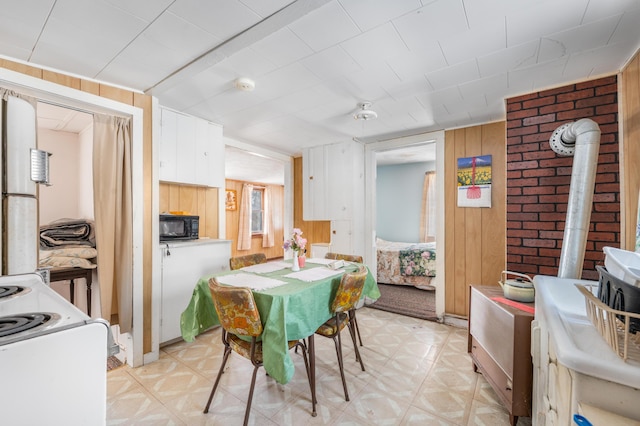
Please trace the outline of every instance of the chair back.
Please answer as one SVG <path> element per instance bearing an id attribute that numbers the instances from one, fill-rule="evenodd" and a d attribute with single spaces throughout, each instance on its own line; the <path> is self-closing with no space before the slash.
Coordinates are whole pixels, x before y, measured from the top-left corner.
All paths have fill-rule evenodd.
<path id="1" fill-rule="evenodd" d="M 232 334 L 237 335 L 256 337 L 262 334 L 263 329 L 259 312 L 256 305 L 251 289 L 244 287 L 221 286 L 217 281 L 215 277 L 209 279 L 209 285 L 215 309 L 220 323 L 224 330 Z"/>
<path id="2" fill-rule="evenodd" d="M 337 253 L 329 252 L 325 254 L 325 259 L 342 260 L 351 262 L 362 263 L 363 263 L 363 257 L 358 255 L 343 254 Z"/>
<path id="3" fill-rule="evenodd" d="M 346 312 L 354 309 L 361 296 L 367 275 L 367 268 L 362 264 L 356 272 L 343 274 L 341 281 L 332 304 L 331 308 L 334 313 L 339 312 Z"/>
<path id="4" fill-rule="evenodd" d="M 230 258 L 229 262 L 231 270 L 235 270 L 244 267 L 267 262 L 266 255 L 263 253 L 255 253 L 252 254 Z"/>

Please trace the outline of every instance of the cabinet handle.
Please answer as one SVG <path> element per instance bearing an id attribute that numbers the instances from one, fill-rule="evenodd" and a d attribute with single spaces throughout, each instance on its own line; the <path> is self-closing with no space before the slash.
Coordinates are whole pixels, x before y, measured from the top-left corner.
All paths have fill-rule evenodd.
<path id="1" fill-rule="evenodd" d="M 336 232 L 334 229 L 332 232 L 335 236 Z"/>
<path id="2" fill-rule="evenodd" d="M 309 180 L 313 180 L 315 178 L 313 176 L 309 176 Z"/>

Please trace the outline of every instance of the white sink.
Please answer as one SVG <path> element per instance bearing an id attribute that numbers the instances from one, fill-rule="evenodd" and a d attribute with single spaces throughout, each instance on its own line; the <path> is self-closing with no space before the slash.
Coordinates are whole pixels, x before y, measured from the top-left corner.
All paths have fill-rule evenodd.
<path id="1" fill-rule="evenodd" d="M 612 247 L 604 247 L 603 250 L 605 254 L 605 265 L 609 273 L 615 277 L 637 287 L 640 287 L 640 253 L 633 252 Z"/>

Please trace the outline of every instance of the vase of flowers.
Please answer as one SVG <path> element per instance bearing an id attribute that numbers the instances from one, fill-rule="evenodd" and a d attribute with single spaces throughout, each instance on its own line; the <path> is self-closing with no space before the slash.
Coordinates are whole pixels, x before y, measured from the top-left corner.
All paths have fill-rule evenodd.
<path id="1" fill-rule="evenodd" d="M 293 260 L 292 271 L 298 271 L 300 267 L 299 266 L 298 257 L 304 250 L 306 246 L 307 240 L 302 237 L 302 231 L 298 228 L 293 228 L 292 238 L 285 240 L 283 247 L 286 250 L 293 249 Z"/>

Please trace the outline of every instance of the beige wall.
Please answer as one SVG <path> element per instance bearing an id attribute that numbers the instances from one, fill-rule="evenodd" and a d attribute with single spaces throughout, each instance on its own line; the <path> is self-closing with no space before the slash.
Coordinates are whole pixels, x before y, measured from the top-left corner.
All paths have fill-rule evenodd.
<path id="1" fill-rule="evenodd" d="M 219 238 L 218 219 L 218 188 L 204 187 L 166 183 L 162 182 L 159 186 L 159 213 L 167 213 L 171 211 L 183 211 L 193 215 L 199 216 L 200 222 L 199 236 L 215 239 Z"/>
<path id="2" fill-rule="evenodd" d="M 445 314 L 464 317 L 468 317 L 469 284 L 498 285 L 500 274 L 506 263 L 506 220 L 505 216 L 506 194 L 506 148 L 505 139 L 506 135 L 505 122 L 499 122 L 490 124 L 448 131 L 445 132 L 445 251 Z M 480 155 L 492 155 L 492 208 L 457 208 L 457 158 L 475 156 Z"/>
<path id="3" fill-rule="evenodd" d="M 638 197 L 640 186 L 640 170 L 638 166 L 640 159 L 640 54 L 636 54 L 623 70 L 620 78 L 619 103 L 620 116 L 618 121 L 622 123 L 622 129 L 620 135 L 620 145 L 621 153 L 620 157 L 621 187 L 621 210 L 622 214 L 621 235 L 621 248 L 629 250 L 635 250 L 635 232 L 637 219 Z"/>

